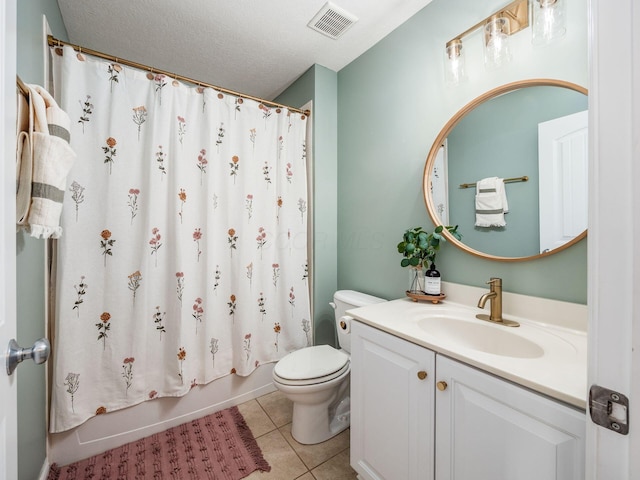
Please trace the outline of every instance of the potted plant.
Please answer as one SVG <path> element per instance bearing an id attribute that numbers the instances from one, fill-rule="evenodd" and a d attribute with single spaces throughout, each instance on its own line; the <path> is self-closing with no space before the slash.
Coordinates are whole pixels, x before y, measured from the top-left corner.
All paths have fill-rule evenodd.
<path id="1" fill-rule="evenodd" d="M 447 241 L 442 234 L 445 227 L 453 237 L 459 240 L 462 236 L 457 232 L 458 226 L 444 226 L 440 225 L 435 228 L 433 232 L 429 233 L 425 231 L 422 227 L 417 227 L 405 231 L 402 241 L 397 246 L 397 251 L 403 255 L 401 262 L 402 267 L 411 267 L 413 271 L 412 276 L 412 282 L 409 291 L 412 293 L 423 293 L 424 289 L 424 284 L 423 267 L 428 268 L 431 264 L 435 270 L 434 262 L 438 251 L 440 247 L 440 242 Z"/>

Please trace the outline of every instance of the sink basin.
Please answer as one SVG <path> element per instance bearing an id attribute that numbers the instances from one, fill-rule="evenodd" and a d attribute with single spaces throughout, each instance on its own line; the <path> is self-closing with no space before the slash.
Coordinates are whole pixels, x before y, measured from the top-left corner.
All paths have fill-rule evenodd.
<path id="1" fill-rule="evenodd" d="M 478 320 L 468 320 L 454 316 L 431 316 L 418 321 L 418 327 L 442 341 L 451 342 L 461 347 L 500 356 L 523 358 L 537 358 L 544 356 L 544 350 L 536 343 L 513 332 L 513 330 L 500 325 L 495 325 Z"/>

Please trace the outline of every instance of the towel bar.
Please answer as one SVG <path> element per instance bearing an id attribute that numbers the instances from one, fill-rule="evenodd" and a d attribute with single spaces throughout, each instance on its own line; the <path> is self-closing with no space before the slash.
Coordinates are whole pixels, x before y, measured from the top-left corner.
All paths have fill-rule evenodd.
<path id="1" fill-rule="evenodd" d="M 504 179 L 504 183 L 525 182 L 529 180 L 529 176 L 522 176 L 520 177 L 508 178 Z M 475 187 L 477 183 L 463 183 L 465 184 L 460 184 L 459 188 L 466 188 Z"/>

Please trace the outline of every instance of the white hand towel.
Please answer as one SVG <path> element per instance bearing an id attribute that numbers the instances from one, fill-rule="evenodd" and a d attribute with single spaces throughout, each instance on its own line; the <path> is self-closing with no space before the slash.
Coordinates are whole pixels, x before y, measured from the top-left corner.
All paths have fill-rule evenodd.
<path id="1" fill-rule="evenodd" d="M 17 198 L 18 224 L 27 228 L 31 235 L 37 238 L 57 238 L 63 233 L 59 223 L 67 175 L 76 156 L 69 144 L 69 133 L 70 121 L 68 115 L 58 107 L 52 96 L 40 86 L 29 84 L 30 126 L 27 139 L 21 134 L 21 163 L 19 173 Z"/>
<path id="2" fill-rule="evenodd" d="M 508 204 L 503 179 L 496 177 L 490 177 L 478 181 L 476 186 L 477 188 L 475 200 L 476 217 L 476 221 L 475 225 L 479 227 L 502 227 L 506 225 L 504 214 L 508 212 Z"/>

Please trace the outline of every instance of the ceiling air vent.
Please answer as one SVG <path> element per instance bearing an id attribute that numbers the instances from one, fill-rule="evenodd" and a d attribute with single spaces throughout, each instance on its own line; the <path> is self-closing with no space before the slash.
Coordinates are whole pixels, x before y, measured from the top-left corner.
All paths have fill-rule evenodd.
<path id="1" fill-rule="evenodd" d="M 311 28 L 333 39 L 337 39 L 357 21 L 357 18 L 328 1 L 307 25 Z"/>

